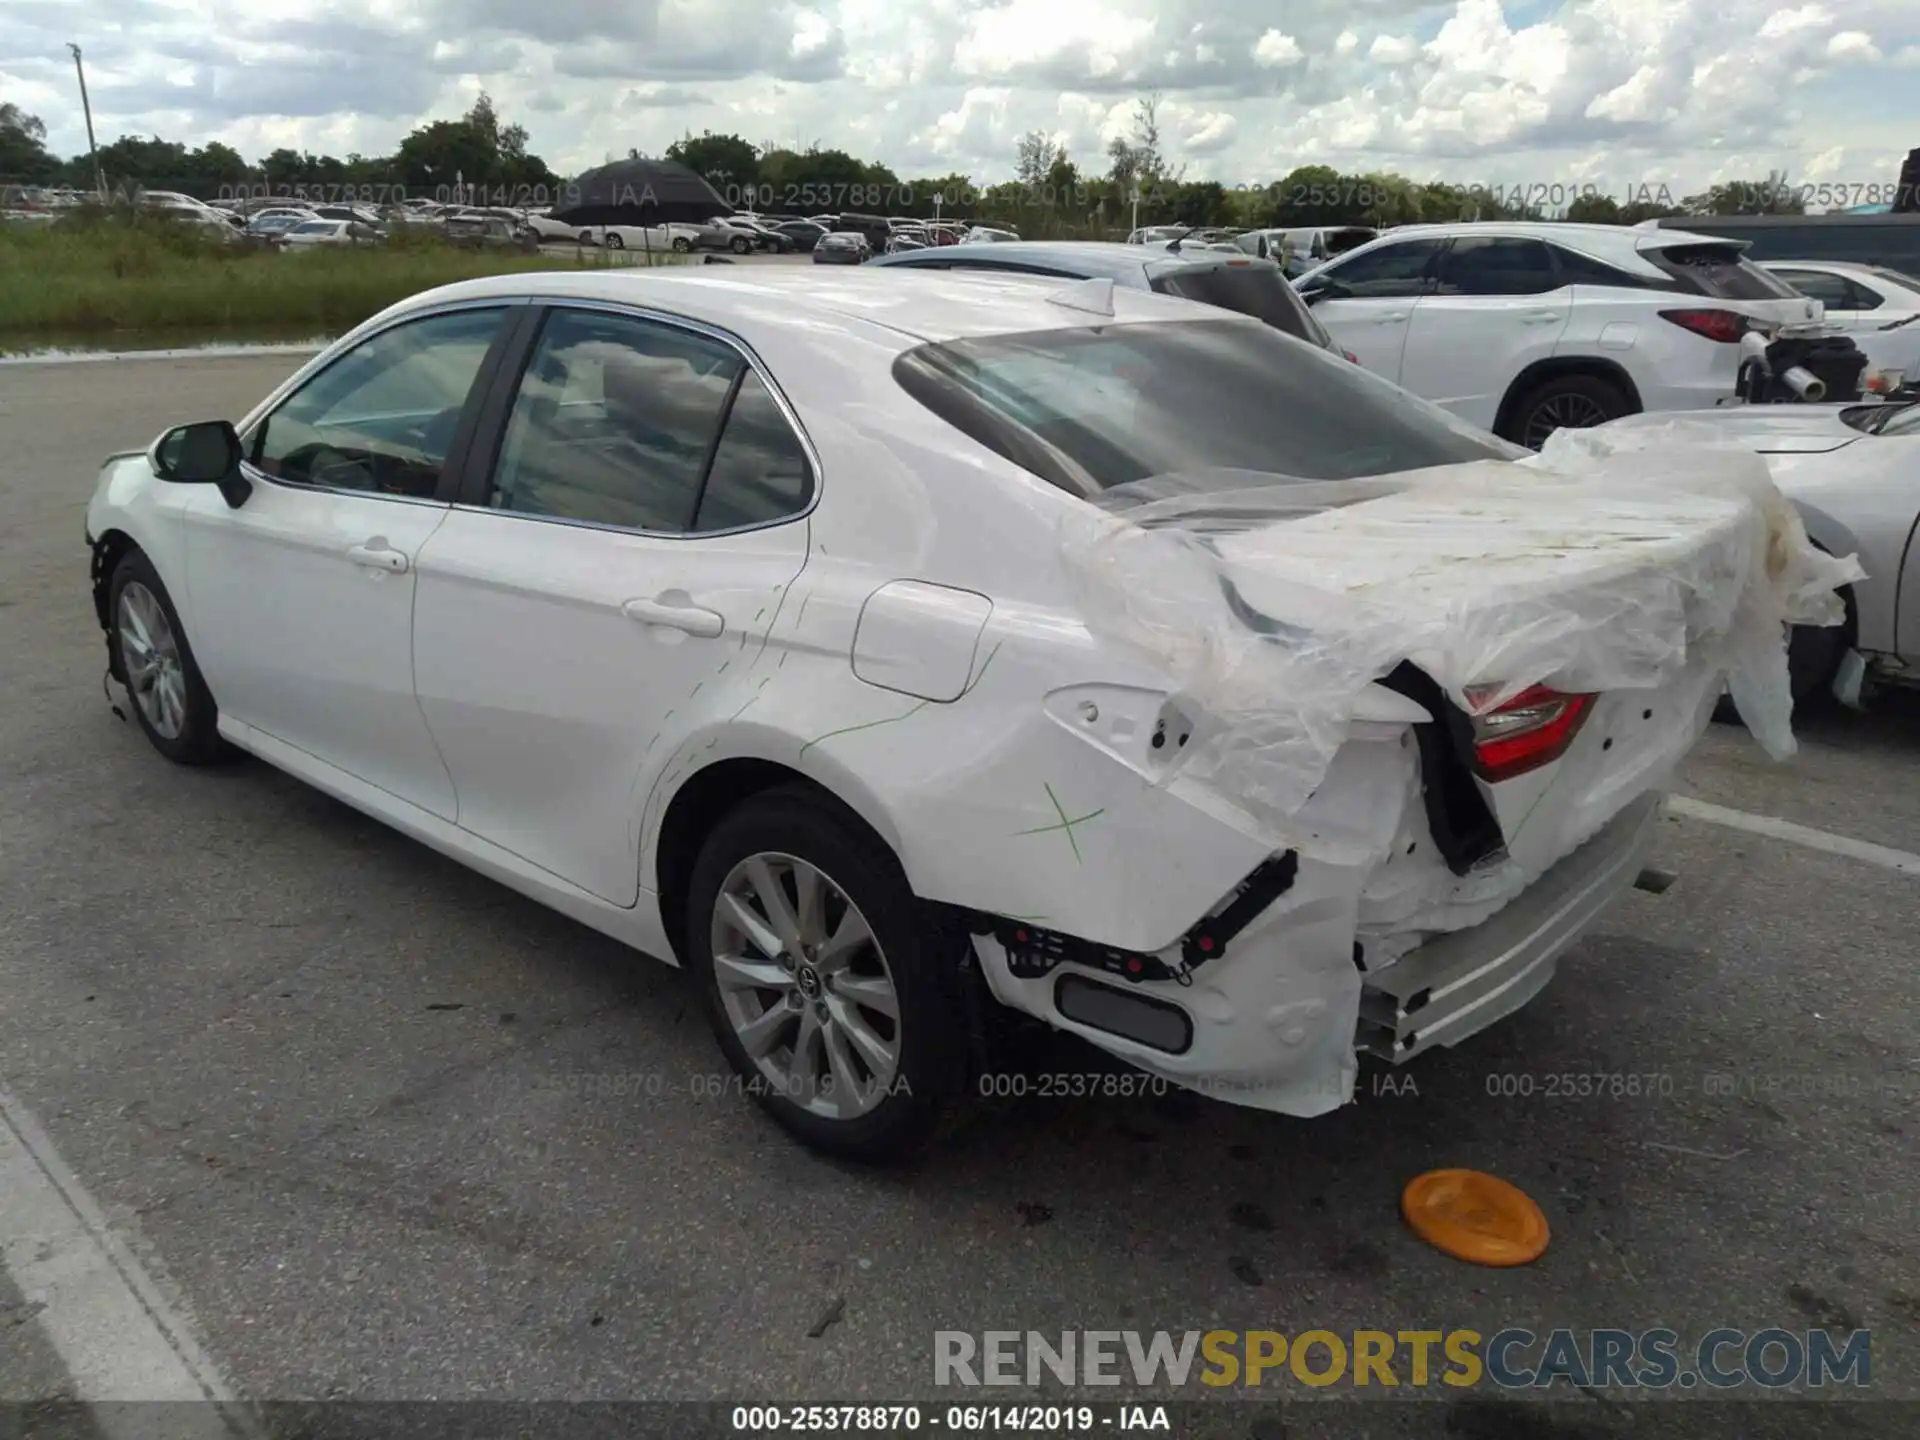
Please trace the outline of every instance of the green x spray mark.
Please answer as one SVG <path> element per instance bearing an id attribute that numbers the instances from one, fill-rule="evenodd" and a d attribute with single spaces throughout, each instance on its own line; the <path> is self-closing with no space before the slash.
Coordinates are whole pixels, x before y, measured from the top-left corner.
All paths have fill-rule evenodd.
<path id="1" fill-rule="evenodd" d="M 1049 783 L 1043 786 L 1059 819 L 1058 823 L 1016 832 L 1016 835 L 1035 835 L 1061 831 L 1065 833 L 1077 863 L 1083 863 L 1073 827 L 1083 824 L 1104 813 L 1104 806 L 1079 817 L 1070 818 Z"/>

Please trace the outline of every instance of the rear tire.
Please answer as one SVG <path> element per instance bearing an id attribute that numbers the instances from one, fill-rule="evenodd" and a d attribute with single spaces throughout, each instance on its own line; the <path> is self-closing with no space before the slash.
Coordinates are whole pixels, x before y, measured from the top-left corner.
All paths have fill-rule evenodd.
<path id="1" fill-rule="evenodd" d="M 608 231 L 605 235 L 603 243 L 605 248 L 612 250 L 619 250 L 624 248 L 624 241 L 622 237 L 615 233 Z"/>
<path id="2" fill-rule="evenodd" d="M 692 243 L 688 238 L 681 236 L 672 239 L 671 246 L 674 251 L 680 253 L 689 253 L 692 248 Z"/>
<path id="3" fill-rule="evenodd" d="M 1794 718 L 1816 711 L 1831 697 L 1830 688 L 1851 643 L 1851 624 L 1832 626 L 1792 626 L 1787 637 L 1789 685 Z M 1730 696 L 1723 696 L 1716 706 L 1713 718 L 1720 723 L 1742 724 L 1739 713 Z"/>
<path id="4" fill-rule="evenodd" d="M 746 255 L 753 247 L 751 241 L 743 237 L 736 237 L 730 241 L 730 249 L 737 255 Z"/>
<path id="5" fill-rule="evenodd" d="M 1555 428 L 1588 428 L 1637 411 L 1635 405 L 1619 385 L 1591 374 L 1569 374 L 1549 379 L 1531 388 L 1514 404 L 1500 432 L 1505 439 L 1538 450 Z"/>
<path id="6" fill-rule="evenodd" d="M 226 758 L 232 750 L 217 734 L 218 709 L 198 667 L 172 600 L 147 556 L 135 548 L 119 560 L 109 590 L 110 639 L 127 691 L 133 717 L 155 749 L 174 763 L 205 766 Z"/>
<path id="7" fill-rule="evenodd" d="M 714 1034 L 748 1094 L 797 1139 L 823 1152 L 860 1160 L 899 1159 L 919 1147 L 964 1093 L 968 1056 L 962 959 L 967 938 L 940 922 L 914 897 L 896 857 L 849 812 L 810 790 L 794 786 L 756 795 L 720 820 L 703 846 L 690 876 L 682 951 L 700 988 Z M 782 917 L 765 898 L 771 886 L 786 909 Z M 820 896 L 817 909 L 805 903 L 808 892 Z"/>

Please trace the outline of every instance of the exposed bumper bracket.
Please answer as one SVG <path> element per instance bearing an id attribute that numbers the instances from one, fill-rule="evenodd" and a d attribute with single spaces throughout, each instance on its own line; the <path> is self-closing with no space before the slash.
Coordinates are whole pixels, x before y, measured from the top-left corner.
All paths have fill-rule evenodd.
<path id="1" fill-rule="evenodd" d="M 1541 876 L 1519 899 L 1478 926 L 1438 936 L 1364 979 L 1356 1048 L 1390 1062 L 1403 1062 L 1433 1046 L 1453 1045 L 1520 1008 L 1550 981 L 1559 955 L 1602 909 L 1639 877 L 1663 798 L 1657 792 L 1634 802 L 1591 839 Z"/>

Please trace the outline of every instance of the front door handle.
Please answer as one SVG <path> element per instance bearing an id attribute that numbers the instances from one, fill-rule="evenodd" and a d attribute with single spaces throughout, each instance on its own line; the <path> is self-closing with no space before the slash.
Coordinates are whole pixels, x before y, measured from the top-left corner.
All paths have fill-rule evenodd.
<path id="1" fill-rule="evenodd" d="M 1534 324 L 1550 323 L 1564 319 L 1564 312 L 1546 310 L 1541 310 L 1525 313 L 1523 317 L 1525 323 Z"/>
<path id="2" fill-rule="evenodd" d="M 405 573 L 409 568 L 409 560 L 406 554 L 387 545 L 383 537 L 375 537 L 370 541 L 352 546 L 347 551 L 348 558 L 358 565 L 390 573 Z"/>
<path id="3" fill-rule="evenodd" d="M 717 638 L 724 633 L 725 621 L 720 613 L 695 605 L 684 599 L 643 599 L 628 600 L 622 607 L 625 616 L 645 624 L 682 631 L 700 638 Z"/>
<path id="4" fill-rule="evenodd" d="M 1408 312 L 1394 312 L 1376 317 L 1375 323 L 1382 325 L 1405 322 L 1409 317 Z"/>

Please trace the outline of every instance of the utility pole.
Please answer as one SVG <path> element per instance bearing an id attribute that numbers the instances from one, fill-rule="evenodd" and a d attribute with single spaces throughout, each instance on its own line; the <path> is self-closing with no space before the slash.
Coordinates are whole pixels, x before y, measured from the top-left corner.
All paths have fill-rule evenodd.
<path id="1" fill-rule="evenodd" d="M 68 46 L 74 57 L 88 136 L 90 153 L 93 163 L 97 191 L 103 203 L 107 197 L 105 181 L 99 158 L 91 117 L 90 106 L 82 63 L 82 52 L 79 45 L 69 42 Z"/>

